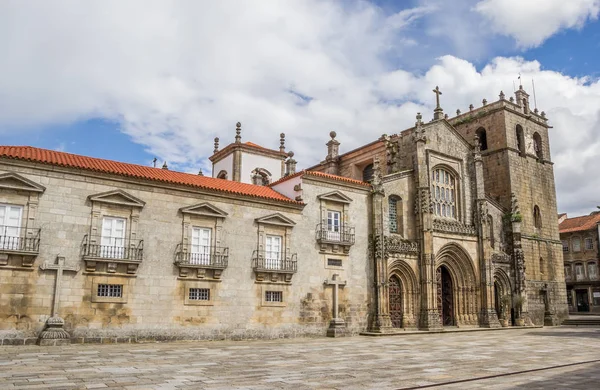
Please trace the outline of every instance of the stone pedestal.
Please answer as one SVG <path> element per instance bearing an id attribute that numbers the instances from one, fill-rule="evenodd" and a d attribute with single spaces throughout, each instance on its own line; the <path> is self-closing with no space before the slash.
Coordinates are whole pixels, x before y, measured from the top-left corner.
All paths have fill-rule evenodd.
<path id="1" fill-rule="evenodd" d="M 391 318 L 388 314 L 376 314 L 368 329 L 369 332 L 376 333 L 390 333 L 394 331 L 394 329 L 392 325 Z"/>
<path id="2" fill-rule="evenodd" d="M 419 329 L 428 331 L 435 330 L 442 330 L 443 328 L 440 317 L 440 312 L 436 309 L 431 309 L 427 310 L 422 310 L 420 317 L 420 324 Z"/>
<path id="3" fill-rule="evenodd" d="M 345 322 L 343 319 L 335 318 L 330 321 L 329 329 L 328 327 L 327 333 L 327 337 L 341 337 L 346 336 L 349 334 L 348 333 Z"/>
<path id="4" fill-rule="evenodd" d="M 486 328 L 500 328 L 501 326 L 500 322 L 497 316 L 495 309 L 482 309 L 480 315 L 480 326 Z"/>
<path id="5" fill-rule="evenodd" d="M 560 324 L 560 322 L 558 318 L 555 314 L 549 312 L 545 312 L 544 317 L 544 326 L 559 326 Z"/>
<path id="6" fill-rule="evenodd" d="M 40 334 L 38 339 L 37 344 L 41 346 L 53 346 L 70 345 L 70 336 L 68 332 L 64 328 L 64 320 L 59 317 L 50 317 L 46 322 L 46 327 Z"/>

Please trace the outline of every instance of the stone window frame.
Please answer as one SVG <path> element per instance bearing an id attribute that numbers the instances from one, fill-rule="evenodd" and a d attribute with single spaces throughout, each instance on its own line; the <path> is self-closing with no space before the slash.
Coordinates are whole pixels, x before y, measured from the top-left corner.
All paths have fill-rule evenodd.
<path id="1" fill-rule="evenodd" d="M 191 244 L 193 228 L 207 228 L 211 229 L 211 245 L 212 249 L 221 248 L 227 252 L 222 255 L 227 257 L 224 266 L 219 266 L 183 263 L 175 259 L 175 263 L 179 268 L 179 276 L 183 278 L 195 275 L 190 275 L 190 273 L 196 272 L 195 277 L 201 278 L 208 277 L 214 279 L 220 279 L 223 271 L 227 267 L 228 255 L 228 249 L 223 244 L 223 224 L 228 215 L 228 213 L 208 202 L 202 202 L 193 205 L 180 208 L 179 211 L 182 217 L 182 234 L 180 246 L 181 252 L 176 251 L 176 258 L 180 252 L 186 255 L 188 246 L 191 251 Z M 211 255 L 216 255 L 212 252 Z"/>
<path id="2" fill-rule="evenodd" d="M 105 217 L 112 218 L 121 218 L 126 220 L 125 240 L 129 245 L 130 250 L 135 245 L 143 245 L 143 240 L 139 238 L 139 219 L 141 211 L 145 207 L 145 202 L 121 189 L 117 189 L 87 196 L 91 206 L 91 219 L 88 233 L 84 238 L 84 244 L 100 245 L 102 232 L 103 221 Z M 134 275 L 137 273 L 137 269 L 142 260 L 132 259 L 106 258 L 96 256 L 88 255 L 84 252 L 83 258 L 86 264 L 86 273 L 123 273 Z M 106 269 L 98 270 L 98 263 L 106 263 Z"/>
<path id="3" fill-rule="evenodd" d="M 561 240 L 563 249 L 563 253 L 564 251 L 565 253 L 570 251 L 569 242 L 569 240 Z"/>
<path id="4" fill-rule="evenodd" d="M 598 278 L 598 262 L 595 260 L 590 260 L 585 262 L 585 272 L 588 279 L 589 280 L 597 280 Z M 589 271 L 590 264 L 591 265 L 595 265 L 595 271 L 596 271 L 594 276 L 593 278 Z"/>
<path id="5" fill-rule="evenodd" d="M 443 163 L 440 163 L 433 166 L 430 170 L 430 184 L 432 193 L 431 194 L 431 200 L 433 207 L 433 214 L 435 218 L 438 218 L 450 220 L 461 221 L 462 217 L 461 198 L 462 194 L 461 187 L 461 177 L 455 169 L 448 165 Z M 448 189 L 455 191 L 451 201 L 444 200 L 446 206 L 453 206 L 453 216 L 450 217 L 442 215 L 442 203 L 438 202 L 438 197 L 441 202 L 442 196 L 437 196 L 436 189 L 439 187 L 436 183 L 438 176 L 437 171 L 443 171 L 447 174 L 449 174 L 451 179 L 449 184 L 445 184 L 445 179 L 441 186 L 444 188 L 444 194 Z M 438 204 L 440 207 L 439 215 L 437 208 Z M 448 185 L 452 184 L 452 179 L 454 182 L 453 187 Z"/>
<path id="6" fill-rule="evenodd" d="M 573 236 L 575 237 L 571 237 L 571 245 L 573 252 L 581 252 L 582 250 L 582 246 L 581 237 L 579 236 Z M 577 242 L 577 246 L 576 244 Z"/>
<path id="7" fill-rule="evenodd" d="M 328 212 L 340 212 L 340 230 L 343 234 L 345 230 L 349 229 L 353 231 L 353 226 L 349 223 L 350 217 L 350 206 L 353 201 L 354 200 L 339 190 L 336 190 L 316 196 L 319 202 L 320 216 L 320 228 L 324 229 L 328 222 Z M 354 243 L 354 240 L 344 241 L 343 238 L 338 242 L 331 242 L 325 239 L 320 239 L 320 237 L 317 233 L 317 240 L 320 245 L 320 252 L 324 253 L 328 252 L 333 253 L 338 253 L 342 249 L 341 253 L 348 254 L 351 247 Z"/>
<path id="8" fill-rule="evenodd" d="M 572 280 L 573 274 L 573 269 L 572 264 L 568 263 L 569 264 L 564 264 L 564 275 L 566 280 Z"/>
<path id="9" fill-rule="evenodd" d="M 323 255 L 324 263 L 324 269 L 340 270 L 344 270 L 345 259 L 343 257 L 339 256 L 333 256 L 327 254 Z M 341 265 L 338 266 L 329 264 L 329 260 L 333 260 L 340 261 Z"/>
<path id="10" fill-rule="evenodd" d="M 228 172 L 226 170 L 222 170 L 217 174 L 216 178 L 226 180 L 228 180 Z"/>
<path id="11" fill-rule="evenodd" d="M 128 302 L 129 294 L 129 285 L 131 278 L 122 276 L 95 276 L 92 280 L 91 303 L 119 303 L 123 304 Z M 122 285 L 122 297 L 110 297 L 98 296 L 98 286 L 102 284 L 115 285 Z"/>
<path id="12" fill-rule="evenodd" d="M 539 132 L 534 132 L 532 138 L 533 147 L 535 156 L 540 162 L 544 160 L 543 140 Z"/>
<path id="13" fill-rule="evenodd" d="M 266 252 L 267 239 L 267 235 L 282 236 L 282 260 L 287 264 L 297 263 L 297 254 L 291 252 L 292 243 L 292 232 L 293 228 L 296 224 L 294 221 L 280 213 L 275 213 L 262 217 L 256 218 L 255 222 L 257 226 L 257 236 L 256 249 L 253 255 L 253 262 L 258 260 L 261 254 Z M 296 271 L 295 269 L 267 269 L 260 267 L 256 263 L 254 264 L 255 278 L 256 282 L 275 282 L 280 281 L 286 283 L 290 283 L 293 275 Z"/>
<path id="14" fill-rule="evenodd" d="M 272 181 L 273 176 L 267 169 L 258 167 L 251 172 L 251 183 L 255 185 L 265 186 L 269 185 Z"/>
<path id="15" fill-rule="evenodd" d="M 283 285 L 261 285 L 261 307 L 286 307 L 288 298 L 288 289 Z M 266 302 L 266 295 L 267 291 L 282 292 L 282 302 Z"/>
<path id="16" fill-rule="evenodd" d="M 41 232 L 41 227 L 38 228 L 37 217 L 40 198 L 45 191 L 46 187 L 14 172 L 0 173 L 0 203 L 14 206 L 18 206 L 22 207 L 20 226 L 27 238 L 35 239 L 36 233 L 39 240 Z M 9 265 L 9 256 L 14 254 L 20 256 L 21 260 L 19 264 L 14 264 L 17 268 L 24 267 L 28 268 L 32 267 L 39 252 L 39 243 L 36 250 L 26 251 L 6 251 L 0 250 L 0 267 Z"/>
<path id="17" fill-rule="evenodd" d="M 402 197 L 396 194 L 392 194 L 388 196 L 387 212 L 388 210 L 388 229 L 391 234 L 397 234 L 404 237 L 404 201 Z M 395 231 L 392 230 L 392 220 L 394 216 L 396 227 Z M 394 203 L 395 211 L 394 215 L 392 215 L 392 202 Z"/>
<path id="18" fill-rule="evenodd" d="M 195 281 L 190 280 L 186 280 L 183 284 L 182 288 L 183 290 L 184 306 L 214 306 L 216 301 L 216 281 L 202 280 Z M 195 300 L 189 299 L 189 294 L 191 288 L 208 289 L 210 300 Z"/>
<path id="19" fill-rule="evenodd" d="M 516 148 L 522 157 L 526 157 L 525 133 L 523 126 L 519 124 L 516 124 L 515 126 Z"/>
<path id="20" fill-rule="evenodd" d="M 533 209 L 533 216 L 534 227 L 535 229 L 538 234 L 541 230 L 543 226 L 543 220 L 539 206 L 536 204 Z"/>
<path id="21" fill-rule="evenodd" d="M 594 250 L 594 238 L 592 237 L 585 237 L 584 239 L 584 243 L 583 247 L 585 251 L 589 251 Z M 588 243 L 590 243 L 589 247 L 588 244 Z"/>
<path id="22" fill-rule="evenodd" d="M 584 263 L 585 262 L 578 262 L 574 264 L 574 272 L 575 280 L 578 281 L 585 280 L 586 278 L 586 267 Z M 577 272 L 578 266 L 581 266 L 582 271 L 581 278 L 578 278 L 577 276 Z"/>
<path id="23" fill-rule="evenodd" d="M 488 150 L 489 146 L 487 140 L 487 134 L 486 129 L 482 126 L 475 131 L 475 133 L 478 138 L 479 146 L 481 151 L 485 151 Z"/>

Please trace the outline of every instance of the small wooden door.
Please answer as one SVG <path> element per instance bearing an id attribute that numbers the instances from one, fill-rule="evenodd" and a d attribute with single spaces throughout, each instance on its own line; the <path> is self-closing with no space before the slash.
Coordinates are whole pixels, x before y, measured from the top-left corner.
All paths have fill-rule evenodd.
<path id="1" fill-rule="evenodd" d="M 403 306 L 402 287 L 401 282 L 397 276 L 394 275 L 389 278 L 389 311 L 391 319 L 392 325 L 395 328 L 402 328 L 403 316 Z"/>

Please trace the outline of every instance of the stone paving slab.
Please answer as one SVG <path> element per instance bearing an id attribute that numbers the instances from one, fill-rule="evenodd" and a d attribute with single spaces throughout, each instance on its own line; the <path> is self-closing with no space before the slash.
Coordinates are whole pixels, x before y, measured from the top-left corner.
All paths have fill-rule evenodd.
<path id="1" fill-rule="evenodd" d="M 121 389 L 395 389 L 407 388 L 494 389 L 600 388 L 600 330 L 588 328 L 545 328 L 502 331 L 412 335 L 408 337 L 364 337 L 245 341 L 179 342 L 172 343 L 75 345 L 58 347 L 20 346 L 0 346 L 0 389 L 90 389 L 94 388 Z"/>

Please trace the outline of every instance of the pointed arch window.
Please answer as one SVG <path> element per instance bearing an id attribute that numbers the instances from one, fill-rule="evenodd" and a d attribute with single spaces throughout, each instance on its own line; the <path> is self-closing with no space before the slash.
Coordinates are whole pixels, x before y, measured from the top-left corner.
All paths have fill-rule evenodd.
<path id="1" fill-rule="evenodd" d="M 373 164 L 369 164 L 363 169 L 362 174 L 364 183 L 365 182 L 370 182 L 373 177 L 374 172 L 374 168 Z"/>
<path id="2" fill-rule="evenodd" d="M 541 137 L 539 133 L 535 132 L 533 136 L 533 145 L 536 156 L 539 160 L 543 160 L 542 141 Z"/>
<path id="3" fill-rule="evenodd" d="M 535 204 L 533 213 L 534 221 L 534 227 L 539 231 L 542 227 L 542 219 L 539 207 L 536 205 Z"/>
<path id="4" fill-rule="evenodd" d="M 403 207 L 402 198 L 396 195 L 391 195 L 388 199 L 389 225 L 389 229 L 390 233 L 402 234 L 404 230 L 403 221 Z"/>
<path id="5" fill-rule="evenodd" d="M 517 148 L 523 157 L 525 154 L 525 146 L 524 133 L 523 129 L 521 125 L 516 125 L 516 138 Z"/>
<path id="6" fill-rule="evenodd" d="M 482 127 L 476 131 L 476 133 L 481 151 L 484 151 L 488 149 L 487 137 L 486 130 Z"/>
<path id="7" fill-rule="evenodd" d="M 456 179 L 454 175 L 444 168 L 435 168 L 432 173 L 432 182 L 431 195 L 433 202 L 434 210 L 434 214 L 440 217 L 456 219 L 457 215 L 456 199 L 457 191 Z"/>

